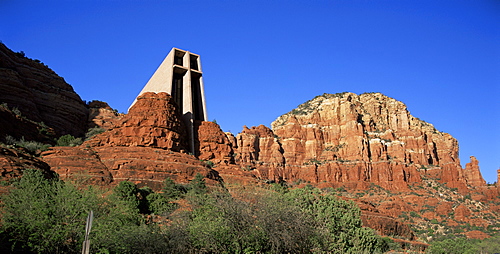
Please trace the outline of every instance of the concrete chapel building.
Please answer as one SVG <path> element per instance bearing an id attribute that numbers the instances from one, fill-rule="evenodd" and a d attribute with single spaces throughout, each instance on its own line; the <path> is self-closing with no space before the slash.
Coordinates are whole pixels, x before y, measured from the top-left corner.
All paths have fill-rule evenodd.
<path id="1" fill-rule="evenodd" d="M 194 131 L 194 121 L 198 120 L 207 121 L 207 113 L 204 93 L 204 89 L 201 66 L 200 56 L 190 52 L 176 48 L 172 48 L 170 52 L 160 65 L 153 75 L 139 94 L 140 95 L 146 92 L 156 92 L 154 93 L 165 92 L 170 94 L 180 109 L 184 121 L 188 129 L 190 149 L 193 154 L 195 154 L 194 147 L 195 134 Z M 131 106 L 135 104 L 135 99 Z"/>

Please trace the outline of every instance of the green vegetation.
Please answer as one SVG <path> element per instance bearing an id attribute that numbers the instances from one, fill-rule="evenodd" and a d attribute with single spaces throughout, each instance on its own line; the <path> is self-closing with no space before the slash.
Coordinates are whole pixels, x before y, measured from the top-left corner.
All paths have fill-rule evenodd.
<path id="1" fill-rule="evenodd" d="M 25 148 L 29 153 L 34 154 L 38 153 L 39 152 L 47 150 L 51 145 L 49 144 L 45 144 L 40 142 L 34 141 L 28 141 L 23 138 L 22 136 L 20 140 L 18 140 L 13 137 L 9 135 L 5 136 L 5 141 L 7 145 L 13 145 L 13 146 Z"/>
<path id="2" fill-rule="evenodd" d="M 431 246 L 428 248 L 427 253 L 434 254 L 469 254 L 482 253 L 487 254 L 491 253 L 496 253 L 500 252 L 500 235 L 497 235 L 483 240 L 473 239 L 469 239 L 461 237 L 452 239 L 453 238 L 449 238 L 444 240 L 431 242 Z"/>
<path id="3" fill-rule="evenodd" d="M 102 133 L 106 130 L 100 127 L 92 127 L 94 128 L 89 128 L 86 134 L 85 135 L 85 140 L 89 140 L 90 139 L 94 136 Z"/>
<path id="4" fill-rule="evenodd" d="M 76 138 L 73 136 L 69 134 L 68 134 L 61 136 L 57 141 L 57 146 L 77 146 L 82 144 L 83 142 L 81 138 Z"/>
<path id="5" fill-rule="evenodd" d="M 342 98 L 348 92 L 340 92 L 342 93 L 330 94 L 325 93 L 321 95 L 319 95 L 310 100 L 306 101 L 306 102 L 301 104 L 295 109 L 286 114 L 299 115 L 306 115 L 315 110 L 321 101 L 325 100 L 323 99 L 336 98 L 334 97 Z M 319 102 L 315 104 L 311 103 L 314 101 L 319 98 L 320 98 Z"/>
<path id="6" fill-rule="evenodd" d="M 353 202 L 343 200 L 310 186 L 300 189 L 279 188 L 279 192 L 259 188 L 256 192 L 241 192 L 237 199 L 224 189 L 207 187 L 203 176 L 199 174 L 187 185 L 177 184 L 168 178 L 164 181 L 163 192 L 158 194 L 147 187 L 139 188 L 133 183 L 125 181 L 116 186 L 111 192 L 93 187 L 84 187 L 54 179 L 47 179 L 40 171 L 28 169 L 20 179 L 14 183 L 8 194 L 2 196 L 2 223 L 0 229 L 0 251 L 15 253 L 77 253 L 81 251 L 87 213 L 92 210 L 95 216 L 91 235 L 91 253 L 381 253 L 388 250 L 391 240 L 377 236 L 373 230 L 361 227 L 360 210 Z M 183 208 L 175 202 L 182 203 L 190 208 Z"/>

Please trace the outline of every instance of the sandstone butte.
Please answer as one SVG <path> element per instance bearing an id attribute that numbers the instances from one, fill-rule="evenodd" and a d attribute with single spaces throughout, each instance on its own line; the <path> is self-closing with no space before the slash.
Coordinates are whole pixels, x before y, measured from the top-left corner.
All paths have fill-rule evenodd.
<path id="1" fill-rule="evenodd" d="M 296 188 L 310 184 L 336 193 L 343 198 L 355 201 L 361 208 L 364 225 L 374 228 L 381 234 L 398 238 L 405 244 L 425 248 L 426 244 L 414 242 L 417 232 L 420 240 L 427 241 L 432 239 L 433 234 L 460 233 L 472 238 L 483 238 L 500 229 L 500 189 L 498 185 L 487 185 L 480 174 L 478 160 L 472 156 L 465 168 L 461 168 L 458 156 L 458 143 L 451 135 L 437 131 L 432 125 L 412 116 L 403 103 L 378 93 L 356 94 L 351 93 L 329 94 L 318 96 L 272 122 L 272 129 L 262 126 L 244 128 L 239 134 L 225 133 L 214 122 L 195 122 L 195 154 L 188 154 L 185 129 L 175 104 L 167 93 L 147 93 L 140 96 L 128 114 L 117 114 L 106 103 L 94 101 L 86 105 L 66 82 L 45 66 L 10 51 L 2 44 L 0 48 L 0 102 L 8 102 L 9 108 L 0 107 L 0 140 L 7 134 L 17 137 L 22 134 L 29 140 L 43 141 L 47 135 L 40 136 L 43 121 L 48 132 L 55 131 L 59 135 L 67 133 L 79 136 L 89 127 L 100 127 L 107 130 L 76 147 L 53 147 L 36 158 L 18 148 L 1 147 L 0 156 L 0 172 L 4 178 L 21 176 L 23 167 L 37 168 L 49 174 L 56 172 L 61 178 L 82 181 L 94 184 L 109 185 L 125 180 L 159 189 L 164 179 L 168 177 L 182 183 L 190 181 L 197 172 L 203 174 L 211 184 L 224 184 L 231 192 L 231 185 L 265 185 L 270 182 L 284 182 Z M 14 106 L 22 111 L 22 117 L 11 112 Z M 18 99 L 12 89 L 27 96 Z"/>

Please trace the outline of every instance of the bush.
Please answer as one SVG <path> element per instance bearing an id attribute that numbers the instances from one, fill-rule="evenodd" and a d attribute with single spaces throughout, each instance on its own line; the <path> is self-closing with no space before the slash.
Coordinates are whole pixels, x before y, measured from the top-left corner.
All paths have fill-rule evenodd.
<path id="1" fill-rule="evenodd" d="M 7 135 L 5 139 L 7 145 L 14 145 L 16 146 L 25 148 L 29 152 L 33 154 L 38 153 L 36 152 L 46 151 L 50 146 L 50 144 L 45 144 L 40 142 L 34 141 L 26 141 L 23 136 L 20 140 L 16 140 L 13 136 Z"/>
<path id="2" fill-rule="evenodd" d="M 16 188 L 11 190 L 9 194 L 3 197 L 4 209 L 2 230 L 10 236 L 14 249 L 42 253 L 65 253 L 78 251 L 81 245 L 87 211 L 95 209 L 96 199 L 92 197 L 91 192 L 80 192 L 73 186 L 62 182 L 56 179 L 46 179 L 40 171 L 32 169 L 24 170 L 24 176 L 14 184 Z"/>
<path id="3" fill-rule="evenodd" d="M 420 218 L 421 216 L 417 213 L 415 211 L 411 211 L 410 214 L 411 217 Z"/>
<path id="4" fill-rule="evenodd" d="M 88 129 L 87 133 L 85 135 L 85 139 L 88 140 L 92 138 L 94 136 L 102 133 L 106 131 L 106 130 L 100 127 L 96 127 Z"/>
<path id="5" fill-rule="evenodd" d="M 238 198 L 234 198 L 225 190 L 207 190 L 201 173 L 191 181 L 187 200 L 190 204 L 190 208 L 168 214 L 176 208 L 176 204 L 170 202 L 164 194 L 155 193 L 147 187 L 139 189 L 135 184 L 127 181 L 122 182 L 115 187 L 110 196 L 91 188 L 80 188 L 56 179 L 46 179 L 40 171 L 26 170 L 24 175 L 6 197 L 2 199 L 4 206 L 3 223 L 0 233 L 0 241 L 5 237 L 13 244 L 11 252 L 60 253 L 76 253 L 80 251 L 85 227 L 85 220 L 89 210 L 94 211 L 95 216 L 91 236 L 91 253 L 381 253 L 395 245 L 389 238 L 380 238 L 370 229 L 362 227 L 359 208 L 352 202 L 343 200 L 312 187 L 290 190 L 280 193 L 263 189 L 256 191 L 240 193 Z M 168 223 L 160 227 L 150 217 L 140 213 L 139 207 L 146 204 L 147 210 L 141 212 L 168 215 Z M 178 190 L 171 179 L 166 179 L 168 189 Z M 0 251 L 6 246 L 4 242 L 0 242 Z"/>
<path id="6" fill-rule="evenodd" d="M 77 146 L 82 144 L 83 142 L 81 138 L 76 138 L 69 134 L 68 134 L 61 136 L 57 141 L 57 146 Z"/>
<path id="7" fill-rule="evenodd" d="M 363 228 L 360 216 L 361 213 L 359 208 L 354 202 L 342 200 L 332 195 L 321 193 L 318 189 L 311 188 L 295 189 L 284 195 L 297 204 L 302 208 L 302 211 L 308 214 L 313 218 L 312 223 L 319 233 L 317 247 L 319 252 L 338 253 L 377 253 L 386 251 L 388 247 L 380 237 L 376 235 L 373 229 Z"/>
<path id="8" fill-rule="evenodd" d="M 198 195 L 207 193 L 207 188 L 205 183 L 204 176 L 199 173 L 198 173 L 194 176 L 196 177 L 192 180 L 191 181 L 189 185 L 189 192 L 193 193 Z"/>
<path id="9" fill-rule="evenodd" d="M 22 112 L 16 107 L 15 107 L 10 110 L 16 115 L 21 117 L 22 116 Z"/>
<path id="10" fill-rule="evenodd" d="M 436 241 L 432 242 L 430 247 L 427 249 L 427 253 L 436 254 L 470 254 L 477 253 L 477 250 L 472 241 L 465 238 L 457 238 L 453 239 L 446 239 L 442 241 Z"/>
<path id="11" fill-rule="evenodd" d="M 166 178 L 163 183 L 163 196 L 168 200 L 175 200 L 181 197 L 181 195 L 182 195 L 187 192 L 185 188 L 181 185 L 176 184 L 171 178 Z"/>
<path id="12" fill-rule="evenodd" d="M 175 203 L 170 203 L 169 200 L 159 193 L 151 193 L 146 197 L 148 205 L 148 208 L 150 212 L 158 215 L 162 215 L 174 211 L 177 207 Z"/>

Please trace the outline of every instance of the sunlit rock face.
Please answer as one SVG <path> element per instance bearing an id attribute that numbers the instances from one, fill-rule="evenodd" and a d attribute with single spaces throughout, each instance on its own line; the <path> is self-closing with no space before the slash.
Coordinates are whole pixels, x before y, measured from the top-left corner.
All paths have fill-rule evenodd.
<path id="1" fill-rule="evenodd" d="M 110 122 L 108 130 L 95 136 L 78 147 L 54 147 L 42 154 L 45 162 L 64 179 L 80 180 L 90 183 L 107 185 L 126 180 L 159 189 L 164 179 L 169 177 L 178 182 L 189 182 L 198 172 L 214 181 L 218 181 L 219 177 L 217 172 L 209 168 L 205 163 L 194 156 L 186 152 L 187 142 L 187 136 L 185 128 L 175 104 L 170 96 L 165 93 L 145 93 L 138 97 L 137 101 L 127 114 Z"/>
<path id="2" fill-rule="evenodd" d="M 256 168 L 260 177 L 275 180 L 296 181 L 300 179 L 314 183 L 327 182 L 348 184 L 362 188 L 368 183 L 373 183 L 388 189 L 406 189 L 408 184 L 419 182 L 427 175 L 437 178 L 452 188 L 466 189 L 467 184 L 477 184 L 480 176 L 476 173 L 476 168 L 472 168 L 466 177 L 458 159 L 458 142 L 450 135 L 436 130 L 432 125 L 412 116 L 403 103 L 379 93 L 369 93 L 358 95 L 351 93 L 324 94 L 300 105 L 290 112 L 281 116 L 272 123 L 272 131 L 264 126 L 245 128 L 236 138 L 236 162 L 247 163 Z"/>
<path id="3" fill-rule="evenodd" d="M 186 129 L 181 119 L 180 115 L 172 98 L 166 93 L 154 93 L 149 92 L 141 94 L 137 99 L 137 102 L 130 108 L 129 112 L 118 120 L 114 120 L 114 126 L 110 127 L 108 131 L 98 135 L 87 143 L 91 146 L 132 146 L 151 147 L 171 150 L 174 151 L 182 151 L 187 150 L 187 138 Z"/>

